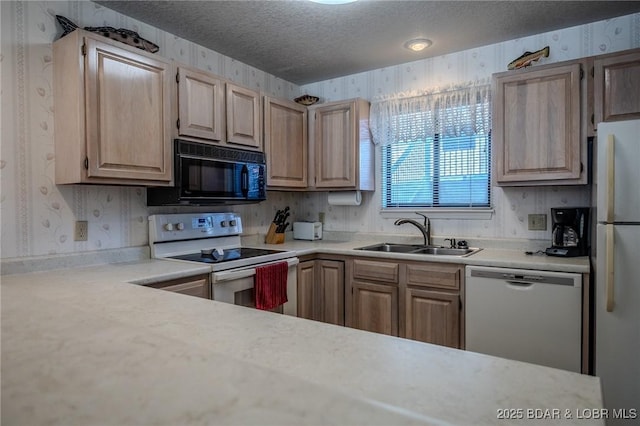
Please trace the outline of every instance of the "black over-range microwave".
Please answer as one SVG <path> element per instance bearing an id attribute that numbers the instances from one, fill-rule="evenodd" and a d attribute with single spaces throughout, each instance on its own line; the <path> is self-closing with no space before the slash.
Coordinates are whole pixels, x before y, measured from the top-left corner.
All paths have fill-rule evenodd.
<path id="1" fill-rule="evenodd" d="M 265 155 L 261 152 L 247 151 L 176 139 L 174 143 L 174 167 L 175 185 L 171 187 L 153 187 L 147 189 L 147 205 L 151 206 L 172 205 L 200 205 L 256 203 L 266 199 L 265 179 Z"/>

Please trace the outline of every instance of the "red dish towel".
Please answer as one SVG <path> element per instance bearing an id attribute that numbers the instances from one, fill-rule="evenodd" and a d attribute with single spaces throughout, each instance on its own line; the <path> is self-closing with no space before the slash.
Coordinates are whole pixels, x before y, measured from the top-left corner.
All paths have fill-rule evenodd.
<path id="1" fill-rule="evenodd" d="M 288 262 L 277 263 L 256 267 L 256 272 L 254 284 L 255 302 L 257 309 L 266 310 L 270 310 L 287 302 L 287 286 Z"/>

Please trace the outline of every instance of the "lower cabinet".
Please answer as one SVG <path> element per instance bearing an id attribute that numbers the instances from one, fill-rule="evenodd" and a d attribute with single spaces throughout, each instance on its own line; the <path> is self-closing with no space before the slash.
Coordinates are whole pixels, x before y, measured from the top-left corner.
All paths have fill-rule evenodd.
<path id="1" fill-rule="evenodd" d="M 394 336 L 398 336 L 398 288 L 390 285 L 374 283 L 369 283 L 354 281 L 351 286 L 352 290 L 352 316 L 351 327 L 363 330 L 385 334 Z"/>
<path id="2" fill-rule="evenodd" d="M 463 309 L 462 310 L 464 270 L 462 265 L 442 263 L 386 261 L 375 258 L 352 258 L 347 263 L 346 308 L 347 315 L 346 326 L 456 348 L 464 348 Z"/>
<path id="3" fill-rule="evenodd" d="M 209 274 L 204 274 L 195 276 L 194 276 L 171 280 L 163 281 L 147 285 L 145 286 L 160 289 L 207 299 L 211 299 L 210 282 Z"/>
<path id="4" fill-rule="evenodd" d="M 298 266 L 297 286 L 298 294 L 298 317 L 339 325 L 345 325 L 344 304 L 344 261 L 327 259 L 302 260 Z"/>
<path id="5" fill-rule="evenodd" d="M 456 348 L 460 348 L 460 299 L 459 294 L 411 288 L 406 288 L 405 293 L 405 338 Z"/>

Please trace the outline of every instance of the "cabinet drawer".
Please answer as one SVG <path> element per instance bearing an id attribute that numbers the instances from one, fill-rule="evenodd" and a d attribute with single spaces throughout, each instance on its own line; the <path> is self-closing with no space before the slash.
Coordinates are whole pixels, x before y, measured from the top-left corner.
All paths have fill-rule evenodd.
<path id="1" fill-rule="evenodd" d="M 393 283 L 398 283 L 399 267 L 397 263 L 380 262 L 365 260 L 353 260 L 353 277 L 355 278 L 367 280 L 388 282 Z"/>
<path id="2" fill-rule="evenodd" d="M 148 287 L 194 296 L 207 299 L 211 299 L 210 292 L 210 283 L 208 274 L 194 276 L 188 277 L 164 281 L 154 283 L 146 285 Z"/>
<path id="3" fill-rule="evenodd" d="M 417 264 L 408 264 L 406 273 L 407 277 L 406 279 L 407 285 L 433 287 L 455 290 L 460 290 L 461 274 L 462 268 L 458 265 L 434 264 L 429 264 L 425 265 Z"/>

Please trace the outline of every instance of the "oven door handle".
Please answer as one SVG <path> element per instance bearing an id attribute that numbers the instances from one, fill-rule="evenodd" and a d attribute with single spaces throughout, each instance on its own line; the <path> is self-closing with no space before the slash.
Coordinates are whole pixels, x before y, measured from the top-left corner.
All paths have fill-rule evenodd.
<path id="1" fill-rule="evenodd" d="M 213 272 L 213 282 L 218 283 L 240 279 L 250 277 L 256 275 L 256 269 L 255 267 L 256 266 L 244 269 L 236 269 L 227 271 L 223 271 Z M 289 268 L 298 265 L 299 261 L 297 257 L 293 258 L 286 259 L 270 262 L 263 264 L 264 265 L 272 264 L 281 262 L 286 260 Z"/>

